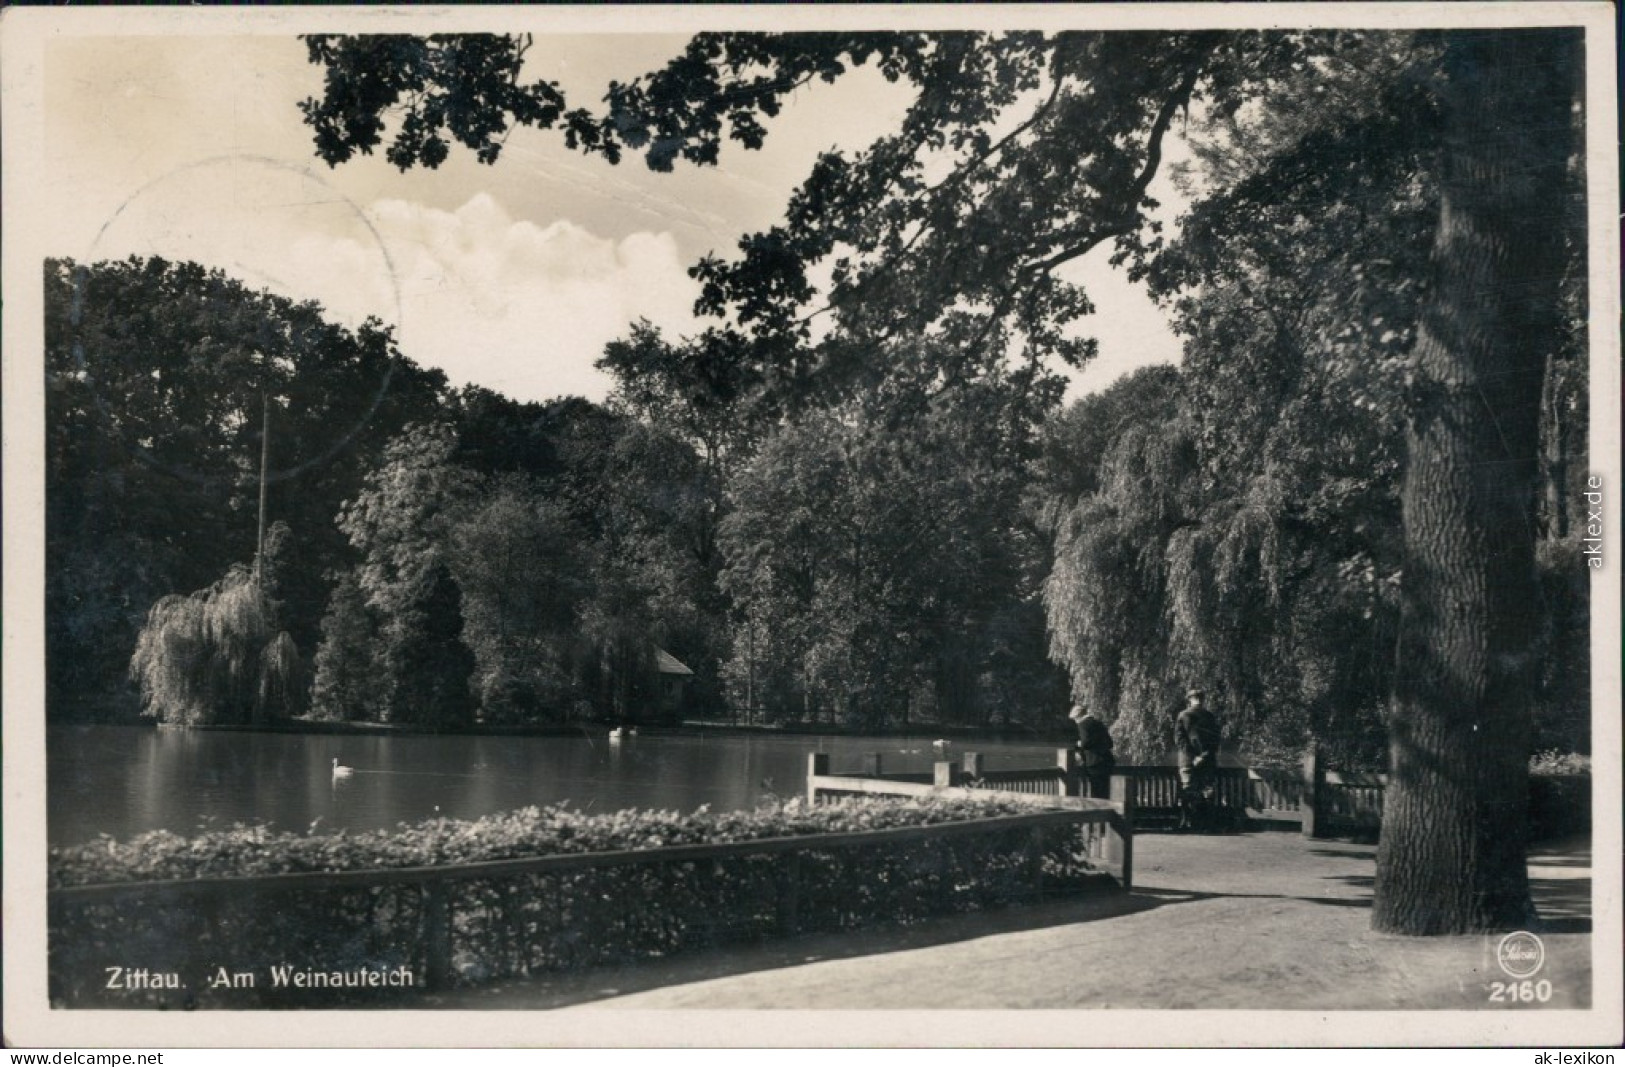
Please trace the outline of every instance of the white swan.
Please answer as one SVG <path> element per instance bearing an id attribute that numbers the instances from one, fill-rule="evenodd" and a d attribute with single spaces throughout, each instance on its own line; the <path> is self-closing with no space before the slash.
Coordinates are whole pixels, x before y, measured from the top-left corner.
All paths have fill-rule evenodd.
<path id="1" fill-rule="evenodd" d="M 622 741 L 626 734 L 623 728 L 618 727 L 613 729 L 609 732 L 608 739 L 612 742 L 618 742 Z"/>
<path id="2" fill-rule="evenodd" d="M 348 777 L 353 774 L 353 768 L 348 767 L 340 764 L 338 758 L 334 758 L 332 762 L 332 771 L 333 777 L 338 778 Z"/>

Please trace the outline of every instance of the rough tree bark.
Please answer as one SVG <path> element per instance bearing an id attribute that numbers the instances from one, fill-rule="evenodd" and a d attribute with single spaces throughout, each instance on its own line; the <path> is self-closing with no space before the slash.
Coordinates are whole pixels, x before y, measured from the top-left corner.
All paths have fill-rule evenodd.
<path id="1" fill-rule="evenodd" d="M 1406 547 L 1403 634 L 1390 723 L 1391 774 L 1378 857 L 1373 927 L 1408 934 L 1444 934 L 1524 926 L 1534 919 L 1526 871 L 1527 769 L 1537 588 L 1534 555 L 1543 356 L 1558 331 L 1568 157 L 1575 148 L 1572 71 L 1581 60 L 1581 33 L 1566 29 L 1449 34 L 1445 54 L 1443 181 L 1440 223 L 1434 247 L 1435 280 L 1414 358 L 1415 389 L 1407 434 L 1409 462 L 1402 496 Z"/>

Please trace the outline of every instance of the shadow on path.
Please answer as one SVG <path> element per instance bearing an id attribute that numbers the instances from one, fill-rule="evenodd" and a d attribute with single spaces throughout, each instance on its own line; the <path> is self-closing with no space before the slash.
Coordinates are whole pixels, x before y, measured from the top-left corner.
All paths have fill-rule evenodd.
<path id="1" fill-rule="evenodd" d="M 1295 901 L 1336 907 L 1369 909 L 1369 892 L 1359 897 L 1314 896 L 1285 893 L 1212 892 L 1159 887 L 1138 887 L 1129 894 L 1099 894 L 944 917 L 914 926 L 803 935 L 773 943 L 727 947 L 676 958 L 547 975 L 470 990 L 424 995 L 421 1006 L 472 1008 L 545 1008 L 566 1007 L 666 987 L 823 962 L 912 951 L 991 937 L 1107 920 L 1178 905 L 1225 899 Z"/>
<path id="2" fill-rule="evenodd" d="M 1371 850 L 1360 851 L 1319 846 L 1312 846 L 1307 849 L 1308 854 L 1319 856 L 1335 858 L 1342 858 L 1366 861 L 1374 861 L 1374 854 Z"/>
<path id="3" fill-rule="evenodd" d="M 1144 889 L 1135 891 L 1136 896 L 1144 895 L 1159 900 L 1161 905 L 1211 900 L 1247 900 L 1251 899 L 1289 901 L 1331 906 L 1369 909 L 1373 905 L 1370 897 L 1311 896 L 1292 894 L 1220 892 L 1209 892 L 1169 889 Z"/>
<path id="4" fill-rule="evenodd" d="M 480 1009 L 547 1009 L 589 1004 L 652 991 L 773 971 L 786 971 L 785 984 L 796 989 L 808 964 L 869 960 L 858 972 L 879 983 L 874 994 L 884 1001 L 898 982 L 912 989 L 932 982 L 944 959 L 1021 959 L 1030 970 L 1032 952 L 1071 952 L 1074 944 L 1136 956 L 1144 950 L 1145 927 L 1109 921 L 1172 908 L 1155 927 L 1176 930 L 1214 921 L 1206 907 L 1187 912 L 1179 906 L 1234 901 L 1221 921 L 1246 927 L 1251 914 L 1268 931 L 1283 908 L 1299 902 L 1331 909 L 1317 913 L 1329 919 L 1341 909 L 1362 929 L 1366 927 L 1348 911 L 1372 907 L 1374 850 L 1342 843 L 1310 843 L 1269 835 L 1245 847 L 1246 837 L 1153 839 L 1137 852 L 1137 886 L 1131 894 L 1101 893 L 945 917 L 913 925 L 807 935 L 758 944 L 730 946 L 671 958 L 518 979 L 479 988 L 421 995 L 410 1006 Z M 1586 867 L 1590 847 L 1570 845 L 1531 851 L 1531 889 L 1543 920 L 1537 931 L 1555 934 L 1582 934 L 1591 931 L 1591 879 L 1567 872 Z M 1425 938 L 1414 942 L 1418 950 L 1434 951 Z M 1321 926 L 1301 912 L 1298 921 Z M 946 956 L 923 950 L 948 949 Z M 1098 931 L 1077 929 L 1098 923 Z"/>

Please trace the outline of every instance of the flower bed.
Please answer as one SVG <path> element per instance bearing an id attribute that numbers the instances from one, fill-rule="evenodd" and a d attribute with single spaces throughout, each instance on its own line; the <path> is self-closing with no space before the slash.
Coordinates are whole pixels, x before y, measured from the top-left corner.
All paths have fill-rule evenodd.
<path id="1" fill-rule="evenodd" d="M 51 853 L 50 976 L 53 1001 L 64 1006 L 290 1007 L 399 1002 L 399 985 L 297 985 L 298 974 L 410 975 L 417 990 L 433 975 L 457 984 L 648 959 L 690 950 L 817 930 L 845 929 L 998 906 L 1042 893 L 1072 892 L 1105 881 L 1087 860 L 1095 827 L 1072 821 L 1079 813 L 1040 813 L 1007 800 L 978 798 L 915 802 L 869 801 L 727 813 L 626 812 L 591 817 L 559 808 L 530 809 L 474 821 L 436 820 L 376 834 L 297 835 L 246 827 L 192 838 L 150 833 L 125 844 L 105 840 Z M 110 965 L 175 977 L 175 985 L 119 991 L 104 986 Z"/>

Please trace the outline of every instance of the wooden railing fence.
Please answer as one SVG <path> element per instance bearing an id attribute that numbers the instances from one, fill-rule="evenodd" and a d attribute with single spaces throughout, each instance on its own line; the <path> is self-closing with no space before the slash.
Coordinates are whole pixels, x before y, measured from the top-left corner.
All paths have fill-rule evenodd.
<path id="1" fill-rule="evenodd" d="M 1376 830 L 1380 825 L 1386 776 L 1327 770 L 1317 752 L 1310 752 L 1299 769 L 1223 767 L 1216 772 L 1216 789 L 1219 802 L 1257 824 L 1294 824 L 1308 837 Z M 969 789 L 982 789 L 1032 798 L 1083 800 L 1084 780 L 1074 748 L 1057 749 L 1053 765 L 988 771 L 983 754 L 965 751 L 957 759 L 936 761 L 932 773 L 887 773 L 880 754 L 866 754 L 856 774 L 830 775 L 827 756 L 811 755 L 808 776 L 808 799 L 839 795 L 879 795 L 922 796 Z M 1142 826 L 1174 822 L 1179 818 L 1181 785 L 1178 767 L 1158 765 L 1121 765 L 1112 770 L 1111 798 L 1120 813 L 1126 801 Z"/>
<path id="2" fill-rule="evenodd" d="M 887 796 L 918 798 L 937 796 L 958 797 L 986 796 L 989 791 L 1014 797 L 1031 806 L 1077 812 L 1089 859 L 1110 874 L 1123 891 L 1132 889 L 1133 857 L 1134 793 L 1114 780 L 1112 799 L 1096 799 L 1079 796 L 1077 768 L 1071 750 L 1060 750 L 1054 767 L 993 772 L 994 778 L 982 770 L 980 755 L 970 752 L 964 761 L 937 761 L 930 776 L 914 773 L 884 773 L 879 754 L 865 757 L 863 774 L 832 774 L 828 754 L 809 754 L 806 795 L 810 804 L 844 797 Z M 974 773 L 966 773 L 967 763 Z"/>

